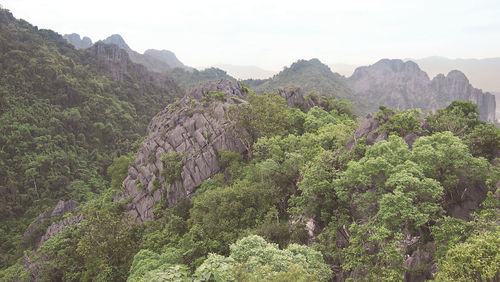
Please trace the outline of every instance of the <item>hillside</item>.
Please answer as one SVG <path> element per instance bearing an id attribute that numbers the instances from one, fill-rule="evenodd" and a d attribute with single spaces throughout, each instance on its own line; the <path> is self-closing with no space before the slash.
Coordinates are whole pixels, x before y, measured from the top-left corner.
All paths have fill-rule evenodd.
<path id="1" fill-rule="evenodd" d="M 0 10 L 0 133 L 0 184 L 1 236 L 0 241 L 1 267 L 5 267 L 21 254 L 15 249 L 32 246 L 32 238 L 22 238 L 21 235 L 32 220 L 47 208 L 52 207 L 61 199 L 73 199 L 80 202 L 91 198 L 107 187 L 109 179 L 105 172 L 115 157 L 128 153 L 133 149 L 133 145 L 145 132 L 145 127 L 153 115 L 182 94 L 180 88 L 169 78 L 154 80 L 155 75 L 129 61 L 127 56 L 107 46 L 98 45 L 79 52 L 58 34 L 49 30 L 39 30 L 25 21 L 15 19 L 7 10 Z"/>

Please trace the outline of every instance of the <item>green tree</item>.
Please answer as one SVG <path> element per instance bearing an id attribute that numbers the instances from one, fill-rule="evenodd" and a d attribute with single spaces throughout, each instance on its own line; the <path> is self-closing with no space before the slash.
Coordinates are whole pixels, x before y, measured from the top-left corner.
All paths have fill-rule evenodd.
<path id="1" fill-rule="evenodd" d="M 252 147 L 259 137 L 270 137 L 276 135 L 285 135 L 294 123 L 293 112 L 287 105 L 285 99 L 276 94 L 258 95 L 251 93 L 247 95 L 248 104 L 233 106 L 228 111 L 227 116 L 231 122 L 237 135 L 247 149 L 249 160 L 252 156 Z"/>

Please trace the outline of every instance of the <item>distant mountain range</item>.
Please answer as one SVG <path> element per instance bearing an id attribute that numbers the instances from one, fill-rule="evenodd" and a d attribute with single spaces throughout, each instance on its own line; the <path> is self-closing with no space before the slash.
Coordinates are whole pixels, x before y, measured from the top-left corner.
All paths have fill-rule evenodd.
<path id="1" fill-rule="evenodd" d="M 360 114 L 378 111 L 379 104 L 398 109 L 420 108 L 425 112 L 446 106 L 454 100 L 470 100 L 478 104 L 481 115 L 481 119 L 494 122 L 496 105 L 494 96 L 473 87 L 465 75 L 459 71 L 451 71 L 446 75 L 440 74 L 431 79 L 416 63 L 408 61 L 384 59 L 372 65 L 357 68 L 349 78 L 334 72 L 327 66 L 316 59 L 300 60 L 287 67 L 281 72 L 271 78 L 262 80 L 244 80 L 246 84 L 257 92 L 269 92 L 276 88 L 301 87 L 305 92 L 316 91 L 324 94 L 346 99 L 355 102 L 355 111 Z"/>
<path id="2" fill-rule="evenodd" d="M 357 68 L 351 77 L 347 78 L 347 84 L 352 88 L 359 98 L 366 100 L 371 106 L 372 111 L 380 104 L 399 109 L 420 108 L 425 111 L 432 111 L 446 106 L 454 100 L 471 100 L 478 105 L 481 115 L 481 119 L 487 121 L 494 121 L 496 104 L 494 96 L 489 93 L 483 93 L 482 90 L 474 88 L 469 82 L 467 78 L 462 72 L 455 70 L 448 73 L 447 75 L 439 74 L 430 80 L 428 74 L 422 71 L 415 62 L 409 61 L 383 59 L 370 66 Z"/>
<path id="3" fill-rule="evenodd" d="M 147 49 L 143 55 L 131 49 L 120 34 L 114 34 L 103 40 L 96 43 L 101 43 L 110 45 L 114 45 L 126 52 L 132 62 L 143 65 L 150 71 L 166 74 L 170 77 L 182 88 L 186 91 L 190 88 L 196 86 L 201 82 L 223 78 L 235 81 L 236 79 L 226 73 L 226 71 L 216 68 L 209 68 L 200 71 L 185 65 L 179 60 L 173 52 L 166 50 Z M 79 34 L 67 34 L 62 36 L 77 49 L 84 49 L 93 46 L 90 38 L 86 37 L 80 38 Z"/>
<path id="4" fill-rule="evenodd" d="M 264 79 L 258 79 L 272 73 L 254 66 L 219 65 L 219 68 L 211 68 L 200 71 L 184 65 L 171 51 L 149 49 L 143 55 L 131 49 L 120 35 L 115 34 L 99 42 L 115 45 L 126 52 L 134 63 L 143 65 L 151 71 L 168 74 L 182 89 L 186 90 L 197 85 L 202 82 L 223 78 L 231 80 L 236 80 L 231 74 L 238 78 L 253 76 L 257 79 L 245 79 L 244 83 L 257 92 L 271 92 L 277 88 L 300 87 L 305 92 L 315 92 L 349 100 L 354 102 L 354 110 L 359 114 L 374 112 L 382 105 L 398 109 L 419 108 L 425 111 L 431 111 L 446 106 L 454 100 L 470 100 L 478 104 L 481 114 L 481 119 L 489 121 L 495 121 L 496 115 L 496 104 L 494 96 L 473 87 L 464 73 L 458 70 L 448 71 L 446 70 L 458 65 L 471 71 L 476 70 L 475 74 L 486 73 L 490 75 L 495 73 L 497 62 L 500 67 L 500 59 L 470 60 L 452 60 L 435 57 L 419 60 L 426 67 L 433 70 L 431 74 L 434 78 L 430 79 L 427 73 L 422 70 L 417 63 L 410 61 L 383 59 L 372 65 L 359 67 L 349 76 L 344 76 L 332 71 L 329 67 L 317 59 L 305 60 L 299 60 L 272 77 Z M 77 48 L 83 49 L 93 45 L 89 37 L 82 38 L 77 34 L 64 35 L 65 39 Z M 347 71 L 353 65 L 337 65 L 337 69 Z M 494 78 L 482 81 L 494 85 Z M 447 74 L 433 74 L 440 72 Z"/>
<path id="5" fill-rule="evenodd" d="M 500 92 L 500 80 L 497 78 L 500 77 L 500 58 L 470 59 L 451 59 L 443 57 L 434 56 L 418 59 L 407 58 L 402 61 L 412 61 L 418 64 L 421 69 L 427 73 L 429 77 L 433 77 L 439 74 L 446 74 L 453 70 L 458 70 L 464 73 L 473 85 L 485 91 L 494 92 Z M 346 76 L 351 76 L 356 68 L 362 65 L 350 64 L 334 63 L 329 65 L 332 70 Z"/>

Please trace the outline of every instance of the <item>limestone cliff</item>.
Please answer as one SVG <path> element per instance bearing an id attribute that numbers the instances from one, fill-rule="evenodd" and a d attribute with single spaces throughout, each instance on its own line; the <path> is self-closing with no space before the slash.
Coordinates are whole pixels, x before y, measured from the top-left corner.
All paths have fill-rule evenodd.
<path id="1" fill-rule="evenodd" d="M 80 35 L 75 33 L 71 33 L 73 34 L 67 34 L 63 35 L 63 38 L 71 44 L 77 49 L 84 49 L 89 47 L 92 46 L 92 40 L 88 37 L 86 37 L 80 38 Z"/>
<path id="2" fill-rule="evenodd" d="M 134 63 L 144 65 L 148 70 L 163 73 L 172 70 L 176 68 L 180 68 L 187 71 L 191 71 L 194 69 L 184 65 L 181 61 L 179 61 L 173 52 L 166 50 L 158 50 L 150 49 L 142 54 L 139 53 L 130 48 L 123 38 L 118 34 L 114 34 L 100 42 L 117 46 L 121 49 L 125 50 L 128 54 L 130 58 Z"/>
<path id="3" fill-rule="evenodd" d="M 135 221 L 141 222 L 153 219 L 153 204 L 163 200 L 168 207 L 175 204 L 179 199 L 192 196 L 196 189 L 205 179 L 209 178 L 220 171 L 221 167 L 217 157 L 217 150 L 223 149 L 238 152 L 244 152 L 244 146 L 234 135 L 225 114 L 230 106 L 245 103 L 244 99 L 248 90 L 238 83 L 225 80 L 218 80 L 193 89 L 177 103 L 169 106 L 154 117 L 148 128 L 148 136 L 142 144 L 133 165 L 129 167 L 128 175 L 123 184 L 123 194 L 117 199 L 128 201 L 126 207 Z"/>
<path id="4" fill-rule="evenodd" d="M 430 80 L 426 73 L 420 69 L 416 63 L 409 61 L 383 59 L 371 66 L 357 68 L 353 75 L 347 79 L 347 83 L 356 93 L 359 99 L 366 101 L 370 106 L 371 112 L 376 111 L 379 105 L 383 105 L 397 109 L 420 108 L 425 111 L 430 111 L 445 107 L 454 100 L 470 100 L 478 104 L 481 119 L 485 121 L 495 121 L 495 108 L 496 108 L 494 96 L 489 93 L 484 93 L 480 90 L 473 87 L 469 82 L 465 75 L 459 71 L 452 71 L 446 76 L 441 74 Z"/>

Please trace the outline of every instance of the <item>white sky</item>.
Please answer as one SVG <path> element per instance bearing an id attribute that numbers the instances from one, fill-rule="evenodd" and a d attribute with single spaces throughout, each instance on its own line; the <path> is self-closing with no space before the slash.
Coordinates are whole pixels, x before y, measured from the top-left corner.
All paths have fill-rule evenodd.
<path id="1" fill-rule="evenodd" d="M 116 33 L 121 34 L 131 48 L 141 53 L 147 49 L 167 49 L 173 51 L 184 64 L 196 67 L 220 64 L 253 65 L 270 70 L 279 70 L 299 59 L 318 58 L 325 63 L 371 64 L 382 58 L 418 58 L 432 56 L 471 58 L 500 57 L 500 0 L 494 0 L 359 0 L 301 1 L 283 0 L 274 1 L 248 0 L 244 1 L 228 0 L 208 0 L 202 1 L 182 0 L 166 1 L 144 0 L 140 1 L 90 0 L 81 1 L 61 0 L 0 0 L 0 4 L 12 12 L 16 18 L 22 18 L 39 27 L 52 29 L 61 34 L 73 32 L 90 37 L 94 42 Z"/>

